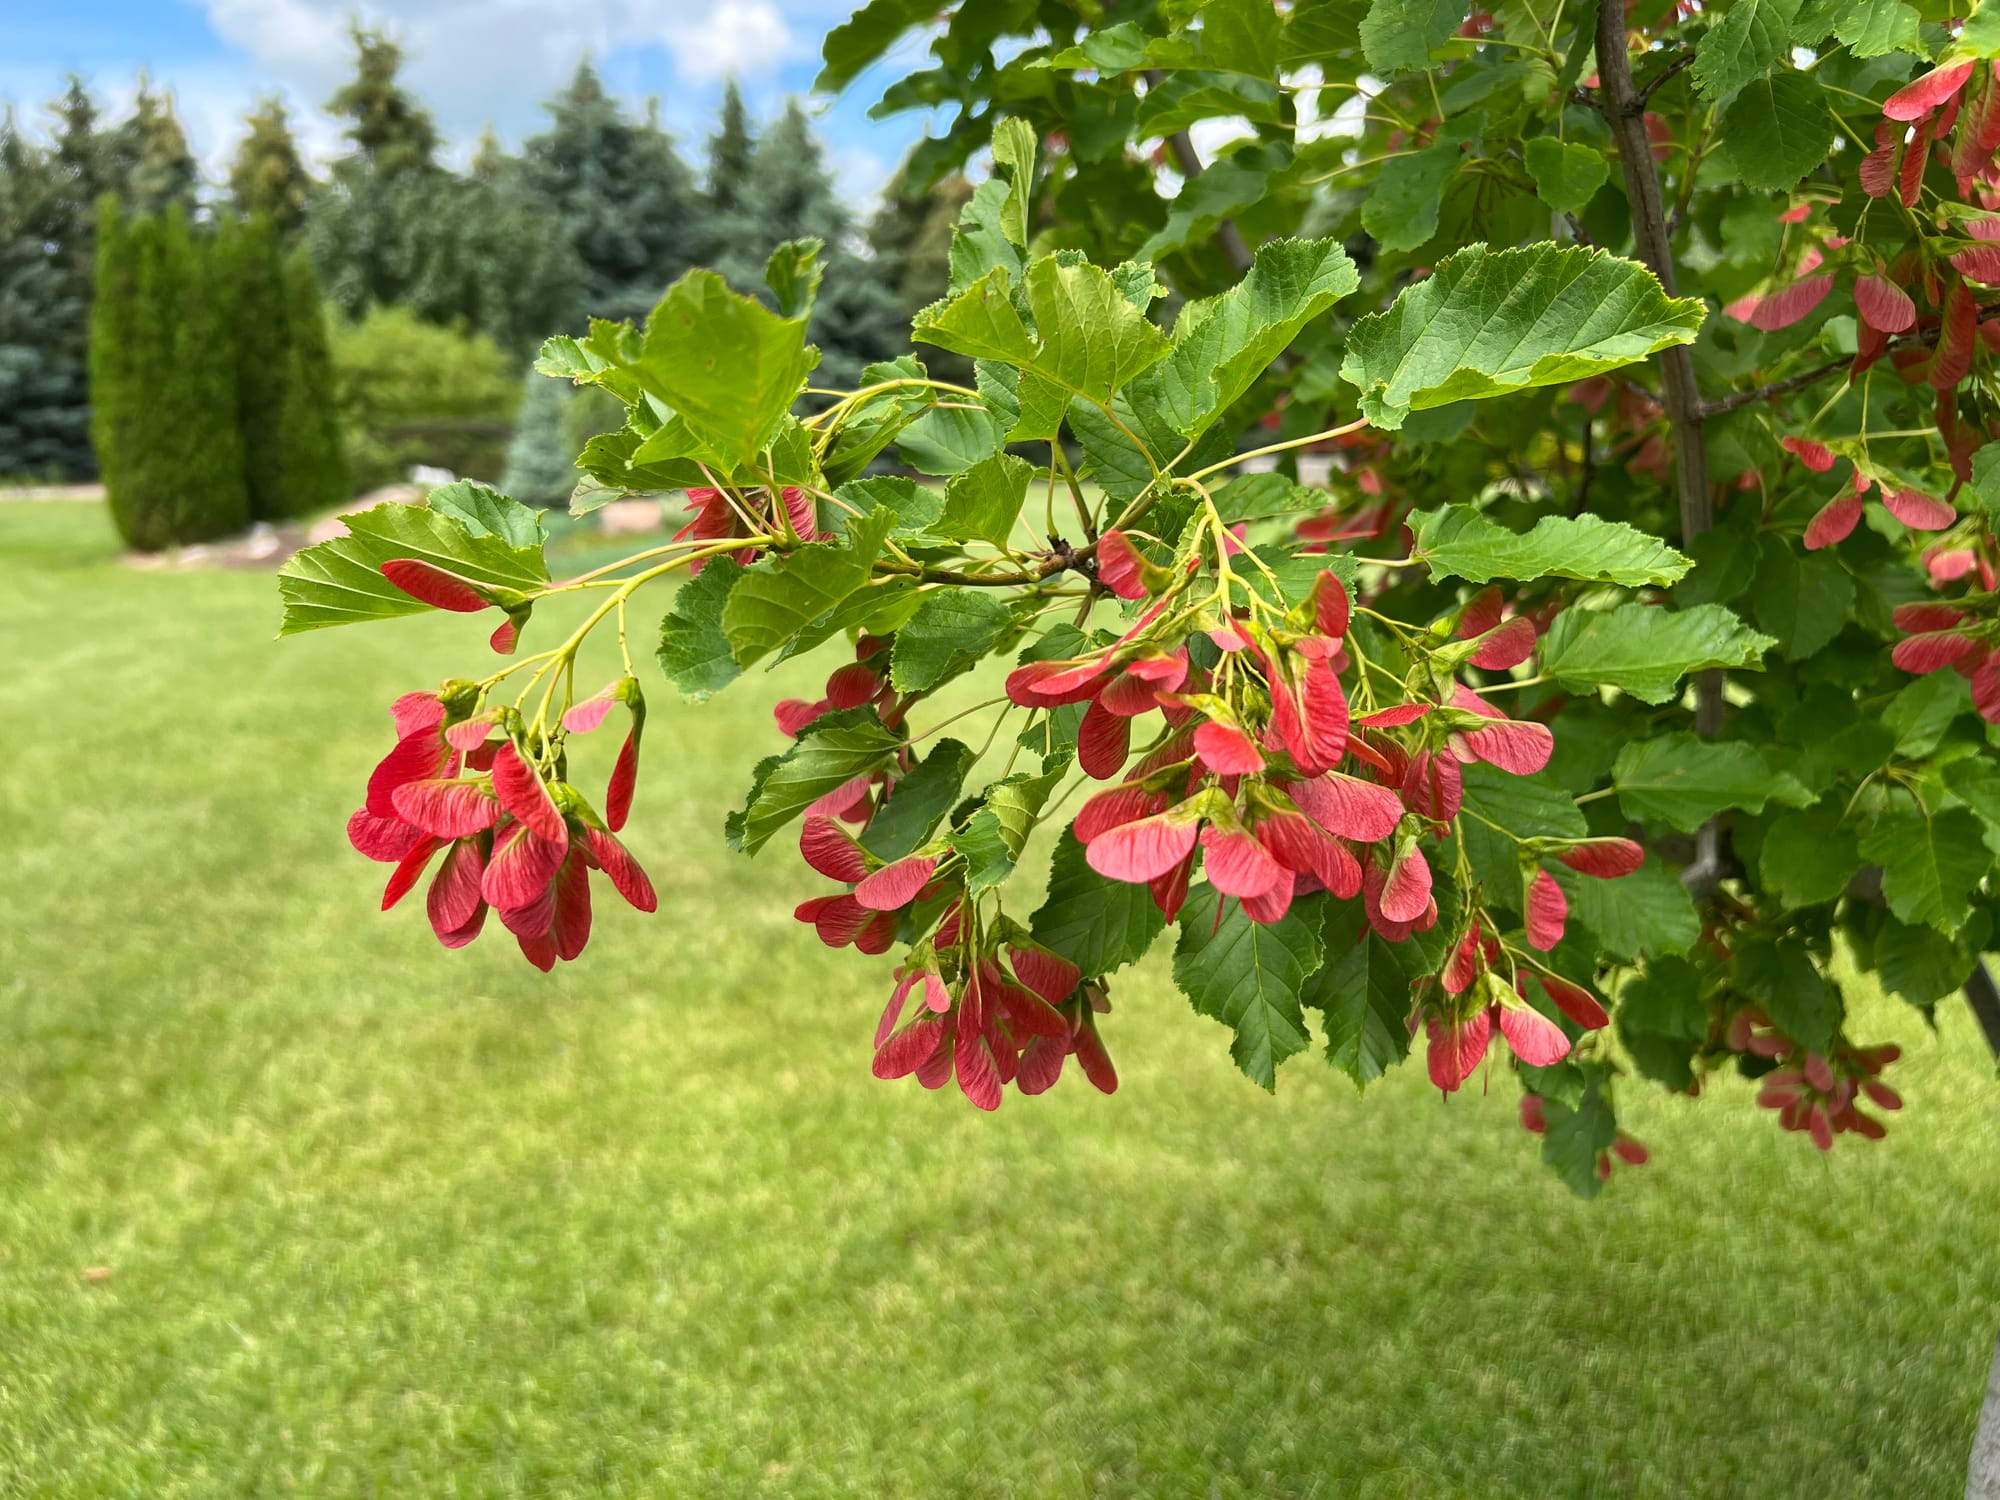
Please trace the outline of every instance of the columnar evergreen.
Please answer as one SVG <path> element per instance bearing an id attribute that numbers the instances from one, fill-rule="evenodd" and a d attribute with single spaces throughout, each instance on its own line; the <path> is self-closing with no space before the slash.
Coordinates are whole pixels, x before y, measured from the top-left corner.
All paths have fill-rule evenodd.
<path id="1" fill-rule="evenodd" d="M 252 519 L 275 519 L 288 514 L 283 485 L 280 421 L 284 401 L 288 337 L 282 269 L 271 224 L 262 218 L 225 221 L 218 229 L 211 253 L 223 285 L 228 290 L 236 361 L 236 411 L 243 449 L 243 470 Z"/>
<path id="2" fill-rule="evenodd" d="M 326 313 L 312 263 L 302 247 L 295 247 L 284 260 L 282 275 L 288 344 L 284 374 L 284 397 L 280 412 L 280 490 L 287 515 L 308 515 L 328 510 L 348 499 L 352 492 L 349 468 L 342 439 L 337 390 L 327 334 Z"/>
<path id="3" fill-rule="evenodd" d="M 298 252 L 285 259 L 271 224 L 262 219 L 226 220 L 212 230 L 195 229 L 178 206 L 161 216 L 128 217 L 108 194 L 100 210 L 99 256 L 92 326 L 93 429 L 114 521 L 129 544 L 146 551 L 240 531 L 251 520 L 276 520 L 328 508 L 349 497 L 323 319 L 309 264 Z"/>
<path id="4" fill-rule="evenodd" d="M 230 333 L 229 293 L 221 259 L 206 240 L 198 242 L 181 207 L 126 222 L 115 200 L 107 199 L 99 209 L 99 267 L 92 330 L 94 434 L 114 521 L 129 545 L 145 550 L 204 540 L 241 530 L 251 515 L 238 415 L 236 344 Z"/>

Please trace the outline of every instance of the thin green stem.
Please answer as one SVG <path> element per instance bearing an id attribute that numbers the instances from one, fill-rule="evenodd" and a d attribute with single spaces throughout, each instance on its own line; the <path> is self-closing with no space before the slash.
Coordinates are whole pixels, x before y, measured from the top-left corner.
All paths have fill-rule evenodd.
<path id="1" fill-rule="evenodd" d="M 1368 424 L 1366 418 L 1357 418 L 1355 421 L 1333 428 L 1239 453 L 1187 476 L 1193 480 L 1201 480 L 1212 474 L 1242 463 L 1250 459 L 1291 450 L 1317 442 L 1333 440 L 1365 428 Z"/>

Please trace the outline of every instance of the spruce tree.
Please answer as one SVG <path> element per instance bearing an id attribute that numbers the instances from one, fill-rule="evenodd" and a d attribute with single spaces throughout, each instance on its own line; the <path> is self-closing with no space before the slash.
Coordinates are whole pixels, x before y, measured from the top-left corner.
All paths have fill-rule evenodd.
<path id="1" fill-rule="evenodd" d="M 803 111 L 794 100 L 775 124 L 759 139 L 743 188 L 738 229 L 717 257 L 716 266 L 737 289 L 763 291 L 764 263 L 777 244 L 810 236 L 823 241 L 826 272 L 810 326 L 810 336 L 821 348 L 824 384 L 852 384 L 867 363 L 889 357 L 907 345 L 907 325 L 902 323 L 894 293 L 881 281 L 872 263 L 853 253 L 851 220 L 822 161 L 821 147 Z"/>
<path id="2" fill-rule="evenodd" d="M 31 342 L 47 382 L 37 425 L 60 436 L 53 439 L 65 457 L 59 461 L 64 478 L 85 479 L 97 474 L 97 463 L 90 445 L 89 316 L 95 273 L 97 200 L 106 190 L 123 191 L 96 105 L 79 79 L 71 75 L 65 94 L 50 106 L 52 145 L 45 158 L 48 195 L 39 214 L 41 242 L 58 276 L 47 299 L 34 298 L 38 328 L 31 331 Z"/>
<path id="3" fill-rule="evenodd" d="M 364 28 L 357 21 L 349 31 L 355 51 L 355 75 L 337 91 L 327 106 L 330 113 L 351 121 L 343 133 L 356 147 L 358 158 L 368 169 L 386 179 L 409 173 L 425 174 L 437 170 L 435 157 L 440 141 L 432 116 L 397 80 L 403 61 L 402 49 L 381 33 Z"/>
<path id="4" fill-rule="evenodd" d="M 954 173 L 922 192 L 910 191 L 907 161 L 884 188 L 881 205 L 868 223 L 867 239 L 876 275 L 894 299 L 898 319 L 906 326 L 918 312 L 946 294 L 950 280 L 949 251 L 953 230 L 963 206 L 974 192 L 971 183 Z M 929 371 L 938 378 L 963 384 L 972 382 L 973 364 L 965 357 L 927 345 L 920 352 Z"/>
<path id="5" fill-rule="evenodd" d="M 334 508 L 350 498 L 352 490 L 340 422 L 338 392 L 327 338 L 326 315 L 312 263 L 301 246 L 287 256 L 282 269 L 287 337 L 282 406 L 279 414 L 281 467 L 280 488 L 288 515 L 311 515 Z"/>
<path id="6" fill-rule="evenodd" d="M 132 114 L 109 134 L 108 143 L 114 187 L 136 212 L 158 213 L 177 205 L 192 211 L 201 177 L 168 92 L 156 91 L 142 74 Z"/>
<path id="7" fill-rule="evenodd" d="M 708 140 L 706 193 L 711 209 L 720 220 L 740 212 L 743 189 L 750 177 L 756 144 L 753 129 L 736 82 L 732 79 L 726 82 L 717 129 Z"/>
<path id="8" fill-rule="evenodd" d="M 835 191 L 831 176 L 824 167 L 820 145 L 797 101 L 789 101 L 783 115 L 760 137 L 743 178 L 738 206 L 743 230 L 725 247 L 716 264 L 735 285 L 745 288 L 761 286 L 765 258 L 778 243 L 810 236 L 822 239 L 831 254 L 844 247 L 852 224 Z"/>
<path id="9" fill-rule="evenodd" d="M 500 488 L 514 498 L 528 504 L 553 507 L 567 503 L 579 477 L 574 462 L 578 450 L 571 446 L 570 408 L 573 388 L 568 381 L 549 378 L 530 368 Z"/>
<path id="10" fill-rule="evenodd" d="M 107 132 L 101 128 L 96 104 L 78 77 L 71 74 L 65 94 L 50 105 L 52 145 L 49 161 L 61 215 L 56 241 L 61 248 L 67 271 L 86 300 L 95 265 L 95 226 L 99 200 L 106 191 L 122 195 L 125 183 L 117 176 Z"/>
<path id="11" fill-rule="evenodd" d="M 292 137 L 286 107 L 277 97 L 268 97 L 246 118 L 247 132 L 238 147 L 229 172 L 229 186 L 237 211 L 246 216 L 262 216 L 281 236 L 289 236 L 301 226 L 313 184 Z"/>
<path id="12" fill-rule="evenodd" d="M 66 218 L 62 188 L 51 154 L 26 138 L 9 112 L 0 123 L 0 476 L 58 478 L 90 473 L 93 467 L 88 430 L 88 388 L 84 346 L 76 334 L 84 327 L 87 303 L 69 276 L 61 240 Z"/>
<path id="13" fill-rule="evenodd" d="M 580 314 L 608 318 L 644 317 L 671 282 L 691 266 L 706 262 L 712 249 L 709 222 L 691 176 L 667 135 L 650 119 L 635 123 L 605 89 L 588 61 L 580 63 L 568 87 L 548 104 L 550 128 L 525 142 L 516 175 L 523 192 L 556 221 L 581 266 Z"/>

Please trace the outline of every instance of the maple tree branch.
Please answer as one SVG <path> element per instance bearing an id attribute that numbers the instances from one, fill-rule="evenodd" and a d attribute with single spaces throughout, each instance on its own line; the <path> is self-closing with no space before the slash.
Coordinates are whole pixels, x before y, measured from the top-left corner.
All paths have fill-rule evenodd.
<path id="1" fill-rule="evenodd" d="M 1833 374 L 1853 368 L 1854 356 L 1841 356 L 1796 375 L 1701 404 L 1701 415 L 1705 418 L 1720 415 L 1801 389 Z M 1934 336 L 1930 332 L 1918 331 L 1897 336 L 1884 347 L 1884 355 L 1902 348 L 1924 343 Z M 1981 312 L 1980 322 L 2000 318 L 2000 307 Z"/>
<path id="2" fill-rule="evenodd" d="M 1233 218 L 1222 217 L 1215 232 L 1215 239 L 1225 258 L 1239 275 L 1252 269 L 1254 257 Z M 1183 129 L 1167 136 L 1167 144 L 1173 153 L 1184 182 L 1190 184 L 1205 170 L 1188 131 Z M 1149 88 L 1159 87 L 1165 76 L 1158 68 L 1144 72 Z"/>
<path id="3" fill-rule="evenodd" d="M 1850 368 L 1853 363 L 1853 356 L 1842 356 L 1797 375 L 1724 397 L 1702 403 L 1700 413 L 1703 418 L 1718 416 L 1799 390 L 1835 373 Z"/>
<path id="4" fill-rule="evenodd" d="M 1982 958 L 1976 964 L 1964 987 L 1966 998 L 1995 1057 L 2000 1059 L 2000 987 L 1996 983 Z"/>
<path id="5" fill-rule="evenodd" d="M 1604 116 L 1613 131 L 1633 219 L 1635 248 L 1669 296 L 1677 295 L 1675 270 L 1659 181 L 1644 120 L 1644 99 L 1633 87 L 1623 5 L 1606 4 L 1598 6 L 1596 48 Z M 1712 529 L 1713 517 L 1703 419 L 1704 412 L 1689 348 L 1673 344 L 1659 353 L 1663 400 L 1672 433 L 1683 545 Z M 1683 873 L 1683 881 L 1697 891 L 1707 890 L 1719 879 L 1722 866 L 1718 825 L 1712 819 L 1699 830 L 1696 859 Z M 1696 675 L 1696 731 L 1705 738 L 1714 738 L 1721 729 L 1724 706 L 1722 673 L 1712 669 Z"/>
<path id="6" fill-rule="evenodd" d="M 1697 53 L 1691 49 L 1685 51 L 1658 75 L 1637 91 L 1636 100 L 1642 108 L 1657 90 L 1693 63 Z"/>

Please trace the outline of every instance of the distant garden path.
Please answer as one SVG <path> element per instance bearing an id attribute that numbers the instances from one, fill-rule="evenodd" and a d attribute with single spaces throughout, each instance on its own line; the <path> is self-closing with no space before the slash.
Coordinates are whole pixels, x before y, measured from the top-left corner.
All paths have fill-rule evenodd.
<path id="1" fill-rule="evenodd" d="M 104 501 L 105 494 L 102 484 L 85 484 L 37 486 L 0 486 L 0 501 Z"/>

